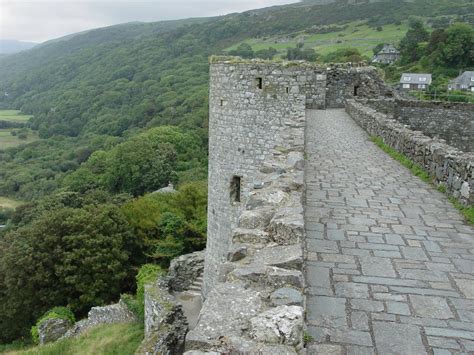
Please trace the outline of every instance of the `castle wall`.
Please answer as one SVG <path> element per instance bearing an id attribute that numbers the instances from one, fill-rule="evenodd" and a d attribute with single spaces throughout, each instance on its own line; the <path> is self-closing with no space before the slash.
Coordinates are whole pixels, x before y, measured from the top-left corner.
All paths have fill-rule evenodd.
<path id="1" fill-rule="evenodd" d="M 394 118 L 407 125 L 414 130 L 419 130 L 428 136 L 433 138 L 437 137 L 446 140 L 447 143 L 465 152 L 474 152 L 474 104 L 437 102 L 431 102 L 409 101 L 404 100 L 396 102 Z"/>
<path id="2" fill-rule="evenodd" d="M 203 290 L 204 297 L 215 284 L 218 278 L 220 265 L 225 262 L 232 243 L 232 231 L 238 227 L 238 219 L 244 210 L 252 190 L 261 188 L 258 178 L 259 170 L 267 168 L 264 164 L 285 150 L 293 150 L 300 146 L 303 151 L 304 141 L 301 132 L 303 131 L 306 107 L 324 107 L 325 97 L 326 77 L 312 68 L 306 68 L 276 64 L 218 62 L 210 65 L 209 168 L 208 231 Z M 233 177 L 240 177 L 240 202 L 236 201 Z M 261 89 L 259 85 L 261 79 Z"/>
<path id="3" fill-rule="evenodd" d="M 355 97 L 362 98 L 373 98 L 390 96 L 391 92 L 378 74 L 375 68 L 371 67 L 353 67 L 348 64 L 331 64 L 326 70 L 327 75 L 326 108 L 344 108 L 346 99 L 351 99 Z"/>

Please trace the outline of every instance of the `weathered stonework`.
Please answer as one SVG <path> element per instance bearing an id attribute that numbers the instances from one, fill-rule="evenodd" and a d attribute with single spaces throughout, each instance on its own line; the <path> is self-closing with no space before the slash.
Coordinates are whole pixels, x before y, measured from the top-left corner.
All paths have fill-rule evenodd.
<path id="1" fill-rule="evenodd" d="M 202 275 L 204 267 L 204 261 L 205 251 L 199 251 L 189 254 L 183 255 L 172 260 L 169 268 L 167 277 L 169 280 L 169 289 L 173 292 L 178 292 L 187 290 L 198 277 Z"/>
<path id="2" fill-rule="evenodd" d="M 333 65 L 328 68 L 302 62 L 278 63 L 259 61 L 244 61 L 238 58 L 221 58 L 211 62 L 210 81 L 208 241 L 206 251 L 203 294 L 205 298 L 197 326 L 186 336 L 186 351 L 199 350 L 225 352 L 293 353 L 303 348 L 303 301 L 301 295 L 304 288 L 303 265 L 304 220 L 303 215 L 305 122 L 307 109 L 323 109 L 327 107 L 343 107 L 346 99 L 355 95 L 363 97 L 382 96 L 388 91 L 374 68 Z"/>
<path id="3" fill-rule="evenodd" d="M 144 322 L 145 328 L 145 337 L 137 353 L 146 354 L 178 354 L 183 352 L 185 336 L 188 330 L 188 325 L 181 306 L 169 292 L 168 280 L 164 278 L 159 278 L 155 283 L 145 286 L 145 304 L 144 308 L 145 318 Z"/>
<path id="4" fill-rule="evenodd" d="M 386 114 L 391 118 L 395 119 L 413 130 L 419 130 L 429 137 L 443 139 L 446 143 L 455 147 L 464 152 L 474 152 L 474 126 L 474 104 L 424 101 L 392 99 L 369 99 L 362 102 L 379 112 Z"/>
<path id="5" fill-rule="evenodd" d="M 70 328 L 64 336 L 64 338 L 76 337 L 93 327 L 104 324 L 111 324 L 135 322 L 137 320 L 134 314 L 130 311 L 125 303 L 121 299 L 118 303 L 102 307 L 93 307 L 89 312 L 87 318 L 77 322 Z"/>
<path id="6" fill-rule="evenodd" d="M 461 151 L 436 138 L 431 138 L 418 131 L 413 131 L 398 121 L 383 113 L 378 112 L 364 103 L 349 99 L 346 106 L 346 110 L 355 121 L 371 135 L 381 137 L 387 145 L 402 153 L 429 172 L 437 184 L 445 186 L 448 194 L 467 204 L 474 204 L 474 154 Z M 472 135 L 469 140 L 472 144 Z"/>

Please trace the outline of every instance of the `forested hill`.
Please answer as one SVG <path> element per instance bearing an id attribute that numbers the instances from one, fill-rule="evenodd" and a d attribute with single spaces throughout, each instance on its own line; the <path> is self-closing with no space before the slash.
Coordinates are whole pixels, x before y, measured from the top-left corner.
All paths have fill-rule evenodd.
<path id="1" fill-rule="evenodd" d="M 152 23 L 133 23 L 94 30 L 50 42 L 26 52 L 0 59 L 0 93 L 0 109 L 18 109 L 33 116 L 30 127 L 39 131 L 40 140 L 25 146 L 16 148 L 0 155 L 0 194 L 25 199 L 32 199 L 50 192 L 59 186 L 63 175 L 78 168 L 87 156 L 82 153 L 111 147 L 150 127 L 174 125 L 199 135 L 205 148 L 207 141 L 207 101 L 208 57 L 248 38 L 263 38 L 278 35 L 292 36 L 297 31 L 311 31 L 322 26 L 341 25 L 356 21 L 365 21 L 373 27 L 403 22 L 412 14 L 424 17 L 451 16 L 458 18 L 474 13 L 468 0 L 422 0 L 407 3 L 395 0 L 381 3 L 354 5 L 335 4 L 322 6 L 303 3 L 250 11 L 221 17 Z"/>
<path id="2" fill-rule="evenodd" d="M 50 43 L 33 50 L 0 61 L 0 90 L 9 93 L 2 104 L 36 115 L 32 127 L 40 129 L 40 136 L 46 137 L 56 134 L 75 136 L 87 131 L 115 135 L 120 135 L 129 128 L 168 123 L 184 123 L 198 127 L 203 125 L 205 114 L 202 109 L 206 94 L 202 86 L 206 81 L 207 56 L 218 52 L 231 43 L 244 38 L 292 32 L 317 25 L 327 25 L 371 18 L 385 24 L 407 19 L 411 15 L 428 15 L 469 13 L 466 7 L 450 1 L 421 0 L 414 3 L 405 3 L 398 1 L 353 6 L 347 5 L 311 6 L 304 5 L 276 7 L 216 18 L 198 21 L 164 22 L 148 24 L 131 24 L 111 27 L 87 32 L 64 41 Z"/>

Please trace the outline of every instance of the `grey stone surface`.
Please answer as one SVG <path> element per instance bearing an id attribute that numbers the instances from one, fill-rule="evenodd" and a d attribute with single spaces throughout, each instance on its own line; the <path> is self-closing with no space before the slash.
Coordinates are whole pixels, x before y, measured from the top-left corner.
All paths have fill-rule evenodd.
<path id="1" fill-rule="evenodd" d="M 125 303 L 121 299 L 118 303 L 101 307 L 92 307 L 88 314 L 87 318 L 77 322 L 64 334 L 64 338 L 76 337 L 83 333 L 89 329 L 102 324 L 109 324 L 124 323 L 135 322 L 137 319 L 134 314 L 130 311 Z"/>
<path id="2" fill-rule="evenodd" d="M 40 344 L 44 344 L 56 341 L 66 334 L 69 329 L 70 329 L 72 325 L 70 321 L 63 319 L 55 318 L 47 319 L 40 323 L 38 327 L 38 331 L 39 341 Z"/>
<path id="3" fill-rule="evenodd" d="M 445 298 L 440 297 L 428 296 L 414 295 L 410 295 L 409 298 L 412 305 L 414 309 L 415 315 L 425 318 L 446 319 L 454 318 L 454 315 L 450 309 L 448 304 Z"/>
<path id="4" fill-rule="evenodd" d="M 171 282 L 169 282 L 169 286 L 172 291 L 186 291 L 198 277 L 202 275 L 204 267 L 204 263 L 205 251 L 199 251 L 189 254 L 183 255 L 172 260 L 169 267 L 168 276 Z"/>
<path id="5" fill-rule="evenodd" d="M 303 332 L 303 308 L 299 306 L 288 306 L 282 305 L 264 312 L 250 319 L 250 337 L 259 342 L 266 343 L 286 344 L 296 346 L 302 342 Z"/>
<path id="6" fill-rule="evenodd" d="M 333 346 L 336 341 L 342 354 L 427 354 L 442 350 L 469 353 L 463 342 L 471 341 L 474 334 L 472 287 L 474 280 L 474 269 L 472 265 L 474 246 L 474 230 L 450 204 L 447 197 L 409 172 L 372 143 L 366 133 L 342 110 L 307 111 L 306 146 L 307 163 L 305 168 L 306 194 L 305 224 L 307 253 L 305 262 L 307 322 L 308 330 L 318 345 Z"/>
<path id="7" fill-rule="evenodd" d="M 373 324 L 376 347 L 379 353 L 384 354 L 395 354 L 399 355 L 406 354 L 428 354 L 423 344 L 421 336 L 420 328 L 413 325 L 401 324 L 390 322 L 378 322 L 378 321 Z"/>
<path id="8" fill-rule="evenodd" d="M 210 293 L 201 311 L 201 315 L 195 328 L 188 333 L 186 337 L 186 350 L 208 350 L 216 347 L 219 348 L 220 338 L 233 336 L 240 338 L 248 326 L 249 320 L 263 311 L 263 305 L 260 294 L 251 289 L 246 289 L 243 285 L 235 283 L 219 283 Z"/>
<path id="9" fill-rule="evenodd" d="M 276 306 L 285 305 L 303 305 L 303 298 L 301 292 L 293 288 L 279 288 L 273 292 L 270 296 L 271 303 Z"/>

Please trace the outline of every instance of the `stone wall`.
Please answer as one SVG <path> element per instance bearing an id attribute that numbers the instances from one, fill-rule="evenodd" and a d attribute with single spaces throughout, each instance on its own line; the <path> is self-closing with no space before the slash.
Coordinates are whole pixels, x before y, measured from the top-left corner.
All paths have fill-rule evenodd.
<path id="1" fill-rule="evenodd" d="M 365 99 L 359 101 L 379 112 L 386 114 L 412 129 L 421 131 L 426 135 L 432 138 L 439 138 L 444 140 L 449 144 L 465 152 L 474 152 L 474 109 L 474 104 L 425 101 L 398 99 Z"/>
<path id="2" fill-rule="evenodd" d="M 413 101 L 397 100 L 394 113 L 394 118 L 407 125 L 414 130 L 419 130 L 428 136 L 433 138 L 437 137 L 446 140 L 447 143 L 465 152 L 474 152 L 474 104 L 437 102 Z"/>
<path id="3" fill-rule="evenodd" d="M 216 283 L 219 266 L 225 261 L 232 244 L 233 232 L 239 225 L 239 217 L 243 213 L 252 194 L 263 187 L 260 175 L 261 171 L 274 170 L 270 162 L 273 156 L 280 156 L 290 151 L 303 151 L 304 139 L 301 133 L 304 129 L 305 109 L 307 104 L 312 107 L 325 106 L 325 76 L 321 69 L 310 67 L 280 64 L 263 64 L 258 61 L 241 61 L 235 58 L 229 60 L 220 60 L 210 65 L 209 161 L 208 237 L 204 278 L 204 295 L 206 296 Z M 231 194 L 233 177 L 240 178 L 240 202 Z"/>
<path id="4" fill-rule="evenodd" d="M 347 100 L 346 110 L 356 122 L 372 136 L 381 137 L 385 143 L 406 156 L 429 172 L 437 184 L 445 186 L 448 194 L 458 199 L 463 203 L 472 205 L 474 201 L 474 154 L 461 151 L 436 138 L 431 138 L 418 131 L 413 131 L 388 115 L 381 113 L 362 103 L 354 100 Z"/>
<path id="5" fill-rule="evenodd" d="M 392 89 L 387 86 L 383 81 L 381 76 L 374 67 L 360 66 L 353 66 L 349 64 L 332 64 L 326 69 L 327 77 L 326 108 L 343 108 L 347 99 L 351 99 L 355 96 L 363 98 L 372 98 L 392 96 L 393 94 Z"/>

